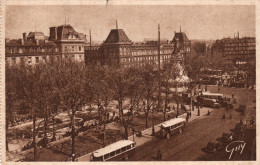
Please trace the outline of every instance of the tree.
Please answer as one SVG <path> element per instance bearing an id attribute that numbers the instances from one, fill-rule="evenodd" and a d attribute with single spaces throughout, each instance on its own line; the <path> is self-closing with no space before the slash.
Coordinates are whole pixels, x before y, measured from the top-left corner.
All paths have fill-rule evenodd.
<path id="1" fill-rule="evenodd" d="M 75 137 L 77 136 L 78 132 L 78 130 L 76 133 L 75 124 L 75 114 L 77 111 L 81 111 L 83 106 L 92 101 L 92 93 L 90 85 L 88 80 L 92 78 L 87 74 L 85 73 L 87 72 L 86 68 L 83 63 L 80 63 L 68 61 L 64 61 L 61 68 L 58 73 L 59 81 L 60 86 L 63 86 L 63 89 L 61 91 L 61 101 L 64 112 L 66 110 L 71 121 L 70 124 L 71 130 L 72 146 L 72 161 L 75 161 L 75 157 L 73 155 L 75 155 Z"/>
<path id="2" fill-rule="evenodd" d="M 113 98 L 117 101 L 118 105 L 118 109 L 120 122 L 124 128 L 125 132 L 125 139 L 128 139 L 128 129 L 133 119 L 133 115 L 134 111 L 137 107 L 138 104 L 140 100 L 140 97 L 138 87 L 138 82 L 140 81 L 138 77 L 136 77 L 136 70 L 131 68 L 114 68 L 112 67 L 108 69 L 107 74 L 109 77 L 109 84 L 112 90 L 112 94 Z M 130 103 L 128 104 L 126 103 L 127 99 L 128 99 Z M 126 110 L 127 112 L 123 111 Z"/>
<path id="3" fill-rule="evenodd" d="M 18 93 L 15 91 L 19 90 L 16 88 L 19 88 L 19 84 L 16 83 L 18 83 L 17 78 L 19 75 L 19 68 L 17 67 L 12 67 L 7 64 L 6 67 L 6 72 L 5 81 L 6 81 L 5 85 L 6 93 L 5 91 L 6 101 L 6 132 L 8 132 L 9 126 L 13 121 L 13 114 L 16 102 L 18 99 Z M 9 150 L 8 145 L 8 136 L 6 136 L 6 148 L 7 152 Z"/>
<path id="4" fill-rule="evenodd" d="M 102 125 L 103 125 L 103 146 L 105 146 L 105 142 L 106 136 L 105 137 L 106 127 L 106 123 L 108 122 L 109 116 L 107 108 L 112 98 L 111 95 L 111 90 L 109 84 L 109 79 L 107 78 L 106 71 L 107 68 L 106 68 L 99 66 L 101 65 L 91 66 L 89 74 L 91 74 L 92 79 L 91 80 L 91 86 L 93 93 L 93 103 L 95 103 L 96 104 L 98 108 L 99 124 Z"/>
<path id="5" fill-rule="evenodd" d="M 154 71 L 153 70 L 153 66 L 150 65 L 146 65 L 142 68 L 140 68 L 141 81 L 140 88 L 141 90 L 144 109 L 146 120 L 146 128 L 148 128 L 148 119 L 149 113 L 152 109 L 153 105 L 154 107 L 157 100 L 156 99 L 156 93 L 158 90 L 158 84 L 157 77 Z"/>

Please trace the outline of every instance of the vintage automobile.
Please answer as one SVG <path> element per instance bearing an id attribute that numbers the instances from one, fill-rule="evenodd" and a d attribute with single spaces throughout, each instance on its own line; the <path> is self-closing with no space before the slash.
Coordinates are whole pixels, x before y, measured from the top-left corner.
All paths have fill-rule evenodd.
<path id="1" fill-rule="evenodd" d="M 214 143 L 210 142 L 206 145 L 208 146 L 201 149 L 203 152 L 210 153 L 210 154 L 215 153 L 221 149 L 221 145 L 218 143 Z"/>
<path id="2" fill-rule="evenodd" d="M 223 132 L 222 137 L 217 138 L 217 142 L 218 141 L 222 143 L 228 143 L 232 141 L 233 139 L 233 133 L 224 133 Z"/>

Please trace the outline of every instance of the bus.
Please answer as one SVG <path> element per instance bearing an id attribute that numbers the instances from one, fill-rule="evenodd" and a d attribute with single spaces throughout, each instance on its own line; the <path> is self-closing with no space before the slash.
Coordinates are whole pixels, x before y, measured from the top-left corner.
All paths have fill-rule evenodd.
<path id="1" fill-rule="evenodd" d="M 161 131 L 160 133 L 161 137 L 165 137 L 169 138 L 171 134 L 173 134 L 177 132 L 182 133 L 184 127 L 186 122 L 186 120 L 182 118 L 174 118 L 176 119 L 172 119 L 161 124 Z"/>
<path id="2" fill-rule="evenodd" d="M 203 98 L 214 99 L 218 101 L 222 99 L 223 99 L 223 94 L 217 93 L 203 92 L 202 93 L 200 96 Z"/>
<path id="3" fill-rule="evenodd" d="M 203 106 L 207 107 L 216 108 L 220 108 L 220 103 L 217 102 L 216 99 L 213 99 L 203 98 L 202 101 Z"/>
<path id="4" fill-rule="evenodd" d="M 128 140 L 121 140 L 102 148 L 97 150 L 93 152 L 90 156 L 90 160 L 93 161 L 111 161 L 120 160 L 124 160 L 128 159 L 128 156 L 133 154 L 135 150 L 135 142 Z"/>

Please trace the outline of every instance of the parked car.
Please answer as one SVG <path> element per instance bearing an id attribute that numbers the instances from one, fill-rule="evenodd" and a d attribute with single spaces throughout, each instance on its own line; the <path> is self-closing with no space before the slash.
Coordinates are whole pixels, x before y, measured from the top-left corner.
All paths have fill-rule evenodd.
<path id="1" fill-rule="evenodd" d="M 210 154 L 215 153 L 221 149 L 221 145 L 218 143 L 214 143 L 210 142 L 206 145 L 208 146 L 201 149 L 203 152 L 210 153 Z"/>

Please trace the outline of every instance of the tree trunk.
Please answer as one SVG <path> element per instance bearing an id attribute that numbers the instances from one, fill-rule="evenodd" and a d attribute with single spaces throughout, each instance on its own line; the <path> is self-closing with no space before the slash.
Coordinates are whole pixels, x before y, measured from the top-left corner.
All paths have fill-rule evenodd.
<path id="1" fill-rule="evenodd" d="M 104 122 L 104 130 L 103 143 L 103 147 L 105 147 L 106 135 L 106 119 Z"/>
<path id="2" fill-rule="evenodd" d="M 44 118 L 44 134 L 43 141 L 44 139 L 43 147 L 46 147 L 47 145 L 47 130 L 48 118 Z"/>
<path id="3" fill-rule="evenodd" d="M 55 127 L 54 114 L 52 117 L 52 127 L 53 127 L 52 131 L 53 133 L 53 137 L 52 137 L 55 142 L 56 137 L 55 136 Z"/>
<path id="4" fill-rule="evenodd" d="M 128 140 L 128 127 L 124 126 L 125 132 L 125 140 Z"/>
<path id="5" fill-rule="evenodd" d="M 71 127 L 72 125 L 72 136 L 71 134 L 72 140 L 72 161 L 75 161 L 75 155 L 74 157 L 75 151 L 75 129 L 74 122 L 75 116 L 73 112 L 72 113 L 73 116 L 72 117 Z"/>
<path id="6" fill-rule="evenodd" d="M 33 115 L 33 140 L 34 154 L 34 161 L 37 161 L 37 150 L 36 135 L 36 117 L 37 116 Z"/>
<path id="7" fill-rule="evenodd" d="M 146 118 L 146 128 L 148 128 L 148 114 L 149 116 L 148 109 L 146 113 L 145 112 Z"/>
<path id="8" fill-rule="evenodd" d="M 177 118 L 179 115 L 179 102 L 177 100 Z"/>
<path id="9" fill-rule="evenodd" d="M 164 113 L 164 122 L 166 119 L 166 112 L 168 104 L 168 92 L 166 91 L 165 105 L 163 115 Z"/>
<path id="10" fill-rule="evenodd" d="M 8 142 L 8 138 L 6 134 L 6 151 L 9 151 Z M 9 127 L 8 120 L 8 116 L 6 119 L 6 133 L 7 135 L 8 127 Z"/>

